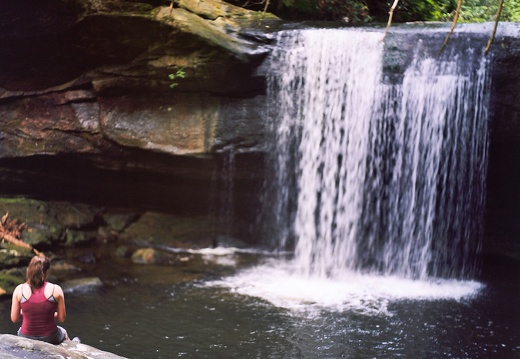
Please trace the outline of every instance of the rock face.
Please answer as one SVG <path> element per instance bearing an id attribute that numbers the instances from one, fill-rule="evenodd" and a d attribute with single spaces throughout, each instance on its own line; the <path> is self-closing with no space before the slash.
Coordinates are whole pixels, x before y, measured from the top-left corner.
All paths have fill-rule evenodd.
<path id="1" fill-rule="evenodd" d="M 23 195 L 39 199 L 86 202 L 93 205 L 137 208 L 142 212 L 160 210 L 186 216 L 212 215 L 216 217 L 233 216 L 242 224 L 254 223 L 260 205 L 258 196 L 264 176 L 265 96 L 266 82 L 260 67 L 270 50 L 270 31 L 281 22 L 270 15 L 261 20 L 262 14 L 241 9 L 217 0 L 179 0 L 171 10 L 168 1 L 152 0 L 135 1 L 111 0 L 53 0 L 42 2 L 19 0 L 0 4 L 0 165 L 0 195 Z M 511 213 L 520 213 L 520 193 L 516 185 L 520 170 L 517 159 L 520 152 L 520 59 L 519 30 L 513 26 L 511 34 L 500 35 L 495 41 L 493 52 L 492 132 L 488 215 L 492 223 L 487 229 L 491 236 L 501 236 L 512 230 L 520 230 Z M 60 231 L 59 238 L 72 244 L 90 240 L 88 236 L 68 227 L 65 238 Z M 399 56 L 403 50 L 413 51 L 413 42 L 399 47 L 388 47 L 389 56 Z M 231 203 L 232 213 L 215 213 Z M 181 71 L 183 76 L 168 77 Z"/>
<path id="2" fill-rule="evenodd" d="M 157 6 L 163 2 L 55 0 L 43 3 L 21 0 L 14 5 L 0 4 L 0 102 L 0 184 L 3 194 L 19 194 L 41 198 L 76 200 L 126 206 L 141 205 L 145 207 L 168 208 L 186 213 L 200 212 L 209 207 L 210 195 L 208 191 L 221 177 L 220 171 L 229 151 L 252 154 L 247 158 L 239 155 L 235 163 L 249 162 L 248 168 L 236 170 L 237 188 L 256 188 L 261 180 L 261 161 L 255 161 L 262 149 L 263 124 L 257 105 L 263 103 L 264 79 L 254 73 L 268 51 L 268 37 L 257 32 L 275 18 L 267 14 L 260 24 L 261 14 L 213 0 L 181 1 L 173 8 Z M 181 71 L 186 75 L 170 80 L 168 75 Z M 243 214 L 252 218 L 254 211 L 244 207 Z"/>
<path id="3" fill-rule="evenodd" d="M 125 358 L 114 354 L 100 350 L 84 344 L 71 341 L 66 341 L 59 345 L 55 345 L 35 340 L 28 339 L 8 334 L 0 334 L 0 357 L 7 359 L 22 358 L 31 359 L 60 358 L 83 359 L 88 359 L 101 358 L 112 359 Z"/>
<path id="4" fill-rule="evenodd" d="M 81 153 L 98 154 L 128 146 L 179 155 L 208 153 L 227 139 L 217 138 L 219 117 L 224 116 L 230 94 L 238 94 L 242 97 L 252 97 L 264 91 L 263 80 L 252 73 L 267 51 L 260 42 L 248 40 L 240 34 L 242 27 L 259 18 L 258 14 L 216 1 L 181 1 L 178 8 L 171 9 L 118 1 L 53 1 L 43 4 L 22 0 L 15 6 L 2 5 L 0 44 L 3 50 L 0 57 L 0 96 L 2 100 L 0 129 L 4 135 L 0 144 L 0 156 L 4 158 L 65 153 Z M 186 77 L 170 81 L 168 75 L 181 69 Z"/>

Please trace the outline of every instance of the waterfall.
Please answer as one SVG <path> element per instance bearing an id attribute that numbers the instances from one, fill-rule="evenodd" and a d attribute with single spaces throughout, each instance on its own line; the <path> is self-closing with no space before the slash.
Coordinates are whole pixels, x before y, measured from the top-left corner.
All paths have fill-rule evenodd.
<path id="1" fill-rule="evenodd" d="M 294 268 L 299 274 L 333 279 L 347 272 L 373 273 L 418 279 L 441 278 L 467 278 L 475 274 L 482 233 L 482 216 L 484 205 L 488 139 L 488 60 L 482 56 L 482 50 L 466 45 L 449 49 L 440 57 L 419 41 L 412 59 L 398 83 L 389 83 L 383 70 L 384 45 L 382 32 L 375 31 L 334 29 L 287 30 L 278 34 L 278 45 L 272 55 L 272 70 L 269 77 L 270 146 L 268 163 L 272 176 L 266 185 L 265 212 L 271 226 L 270 237 L 274 238 L 279 249 L 294 248 Z"/>

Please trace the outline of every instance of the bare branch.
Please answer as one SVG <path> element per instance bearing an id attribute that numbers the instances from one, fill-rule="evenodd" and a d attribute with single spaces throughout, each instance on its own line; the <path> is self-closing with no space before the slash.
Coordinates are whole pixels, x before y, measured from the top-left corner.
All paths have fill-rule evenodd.
<path id="1" fill-rule="evenodd" d="M 450 31 L 447 35 L 445 40 L 439 52 L 442 52 L 446 46 L 456 26 L 460 15 L 460 11 L 463 3 L 463 0 L 459 0 L 458 3 L 458 4 L 454 18 L 452 22 L 452 25 Z"/>
<path id="2" fill-rule="evenodd" d="M 270 3 L 270 0 L 263 0 L 262 2 L 264 3 L 264 7 L 260 21 L 260 24 L 261 22 L 264 18 L 267 11 L 268 7 Z"/>
<path id="3" fill-rule="evenodd" d="M 5 232 L 2 237 L 2 241 L 5 241 L 13 244 L 17 246 L 33 250 L 32 246 L 27 243 L 23 242 L 22 240 L 18 239 L 13 236 L 9 234 L 5 234 Z"/>
<path id="4" fill-rule="evenodd" d="M 498 26 L 499 20 L 503 6 L 504 0 L 500 0 L 499 6 L 496 15 L 495 22 L 493 31 L 484 51 L 484 55 L 488 55 L 487 54 L 495 37 L 497 28 Z"/>
<path id="5" fill-rule="evenodd" d="M 36 255 L 43 255 L 39 251 L 34 248 L 29 244 L 24 242 L 20 239 L 22 230 L 25 225 L 24 223 L 20 223 L 17 219 L 13 220 L 8 219 L 9 214 L 7 212 L 0 220 L 0 240 L 3 242 L 7 242 L 12 244 L 16 246 L 32 250 Z"/>
<path id="6" fill-rule="evenodd" d="M 398 4 L 399 0 L 395 0 L 389 12 L 389 16 L 383 39 L 385 38 L 389 29 L 391 25 L 394 11 L 396 8 Z"/>

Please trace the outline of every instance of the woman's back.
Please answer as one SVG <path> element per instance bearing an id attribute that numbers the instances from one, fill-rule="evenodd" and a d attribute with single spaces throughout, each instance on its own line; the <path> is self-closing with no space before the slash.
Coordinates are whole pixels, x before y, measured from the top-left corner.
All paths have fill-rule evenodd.
<path id="1" fill-rule="evenodd" d="M 57 307 L 57 303 L 53 295 L 54 285 L 47 282 L 46 281 L 42 287 L 31 290 L 30 286 L 26 284 L 22 284 L 22 297 L 20 304 L 23 314 L 21 333 L 28 336 L 32 336 L 41 337 L 53 334 L 57 328 L 54 317 Z"/>
<path id="2" fill-rule="evenodd" d="M 56 324 L 56 321 L 65 322 L 66 316 L 65 301 L 63 291 L 60 286 L 46 282 L 46 280 L 50 266 L 50 261 L 44 257 L 34 256 L 27 267 L 26 282 L 17 286 L 13 293 L 11 308 L 11 320 L 15 323 L 22 320 L 22 325 L 17 334 L 32 339 L 36 339 L 55 344 L 59 344 L 68 337 L 66 330 Z"/>

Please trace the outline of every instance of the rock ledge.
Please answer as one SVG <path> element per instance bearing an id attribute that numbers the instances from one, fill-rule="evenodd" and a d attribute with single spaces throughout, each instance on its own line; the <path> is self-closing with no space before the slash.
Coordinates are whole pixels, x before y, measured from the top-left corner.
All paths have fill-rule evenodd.
<path id="1" fill-rule="evenodd" d="M 67 341 L 59 345 L 54 345 L 40 341 L 23 338 L 17 336 L 6 334 L 0 334 L 0 357 L 5 359 L 22 358 L 32 359 L 59 358 L 82 359 L 93 359 L 97 358 L 110 359 L 118 359 L 123 357 L 107 352 L 99 350 L 93 347 L 84 344 L 71 341 Z"/>

